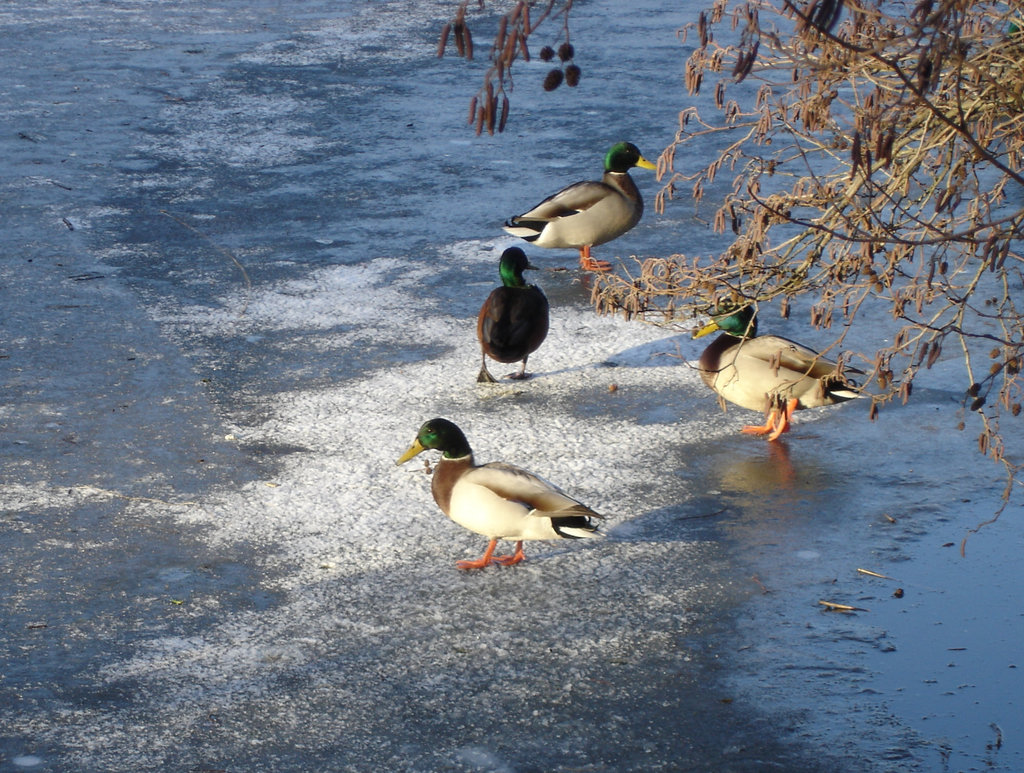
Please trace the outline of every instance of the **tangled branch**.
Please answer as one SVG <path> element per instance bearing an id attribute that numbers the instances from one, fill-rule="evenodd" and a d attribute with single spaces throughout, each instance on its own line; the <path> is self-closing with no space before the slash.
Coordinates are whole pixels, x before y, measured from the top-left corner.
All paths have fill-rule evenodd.
<path id="1" fill-rule="evenodd" d="M 529 39 L 544 22 L 553 18 L 560 18 L 563 23 L 558 34 L 557 49 L 552 45 L 544 45 L 539 52 L 539 57 L 546 62 L 553 62 L 557 55 L 560 64 L 548 70 L 542 88 L 551 92 L 563 83 L 571 87 L 577 86 L 581 77 L 581 68 L 574 63 L 575 49 L 570 41 L 569 16 L 574 0 L 546 0 L 540 4 L 540 10 L 533 10 L 537 3 L 519 0 L 510 11 L 499 17 L 497 30 L 489 52 L 490 64 L 484 75 L 482 86 L 470 101 L 468 120 L 479 136 L 485 129 L 490 134 L 504 131 L 512 107 L 507 93 L 513 89 L 512 66 L 519 57 L 528 62 L 531 58 Z M 444 25 L 439 36 L 437 55 L 441 57 L 452 43 L 458 56 L 473 60 L 475 51 L 472 34 L 466 16 L 469 0 L 462 0 L 452 20 Z M 477 0 L 478 9 L 484 9 L 483 0 Z"/>
<path id="2" fill-rule="evenodd" d="M 860 357 L 876 386 L 871 416 L 888 400 L 909 400 L 916 375 L 953 355 L 964 364 L 963 413 L 980 416 L 979 450 L 1009 470 L 1007 497 L 1021 462 L 1011 460 L 999 419 L 1021 415 L 1024 345 L 1022 228 L 1024 223 L 1024 38 L 1018 13 L 1005 3 L 931 0 L 910 3 L 857 0 L 810 0 L 799 6 L 789 1 L 716 2 L 680 35 L 697 35 L 698 44 L 686 64 L 686 88 L 695 96 L 714 78 L 712 111 L 682 110 L 675 139 L 658 159 L 662 185 L 654 204 L 660 213 L 684 194 L 700 207 L 722 174 L 732 175 L 731 185 L 712 203 L 711 229 L 730 241 L 720 253 L 637 260 L 635 270 L 602 278 L 593 288 L 597 309 L 676 325 L 723 302 L 776 302 L 786 317 L 797 298 L 805 299 L 812 326 L 839 329 L 833 347 L 841 348 L 866 309 L 885 305 L 893 322 L 892 337 Z M 719 149 L 708 162 L 708 145 Z"/>

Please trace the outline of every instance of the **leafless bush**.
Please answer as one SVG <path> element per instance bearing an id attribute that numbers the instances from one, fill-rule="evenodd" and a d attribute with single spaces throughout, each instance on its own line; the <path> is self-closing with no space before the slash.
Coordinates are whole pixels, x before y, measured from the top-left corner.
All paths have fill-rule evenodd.
<path id="1" fill-rule="evenodd" d="M 686 85 L 691 95 L 712 87 L 713 110 L 683 109 L 674 142 L 660 155 L 657 212 L 683 197 L 710 208 L 712 230 L 730 238 L 720 253 L 637 259 L 635 269 L 597 281 L 593 297 L 597 309 L 666 323 L 681 322 L 724 301 L 776 302 L 784 317 L 799 298 L 813 326 L 838 330 L 832 349 L 843 350 L 848 336 L 880 303 L 891 312 L 893 334 L 862 358 L 876 388 L 870 412 L 891 399 L 909 400 L 916 376 L 953 354 L 963 363 L 964 419 L 973 412 L 980 419 L 979 450 L 1007 467 L 1007 499 L 1021 463 L 1012 459 L 999 421 L 1021 414 L 1024 335 L 1021 240 L 1024 217 L 1024 32 L 1011 3 L 925 0 L 917 3 L 827 0 L 743 2 L 718 1 L 679 34 L 697 44 L 686 66 Z M 705 192 L 724 174 L 732 184 L 709 205 Z M 720 150 L 707 162 L 708 143 Z"/>

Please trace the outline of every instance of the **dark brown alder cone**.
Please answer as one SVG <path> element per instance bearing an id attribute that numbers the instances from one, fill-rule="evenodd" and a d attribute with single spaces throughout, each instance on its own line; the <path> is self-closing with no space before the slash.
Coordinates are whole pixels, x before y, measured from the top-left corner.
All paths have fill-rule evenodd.
<path id="1" fill-rule="evenodd" d="M 553 91 L 561 85 L 564 76 L 561 69 L 555 68 L 548 73 L 543 83 L 543 87 L 545 91 Z"/>

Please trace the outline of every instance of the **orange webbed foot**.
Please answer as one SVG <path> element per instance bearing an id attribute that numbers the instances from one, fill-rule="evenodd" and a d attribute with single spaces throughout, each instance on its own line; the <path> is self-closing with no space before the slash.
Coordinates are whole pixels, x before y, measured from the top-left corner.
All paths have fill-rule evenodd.
<path id="1" fill-rule="evenodd" d="M 775 427 L 767 439 L 771 441 L 777 440 L 781 434 L 788 432 L 791 426 L 791 418 L 798 405 L 798 400 L 794 398 L 788 401 L 784 409 L 776 412 Z"/>
<path id="2" fill-rule="evenodd" d="M 493 558 L 493 554 L 497 544 L 497 540 L 495 539 L 490 541 L 484 554 L 480 559 L 472 560 L 461 560 L 456 562 L 456 567 L 461 570 L 482 569 L 496 561 L 501 562 L 497 559 Z"/>
<path id="3" fill-rule="evenodd" d="M 590 251 L 590 246 L 580 247 L 580 266 L 583 271 L 604 272 L 610 271 L 612 267 L 610 262 L 596 259 L 592 257 Z"/>
<path id="4" fill-rule="evenodd" d="M 492 560 L 493 562 L 498 563 L 504 566 L 511 566 L 522 562 L 525 558 L 522 541 L 517 541 L 514 554 L 503 556 L 494 556 Z"/>
<path id="5" fill-rule="evenodd" d="M 489 559 L 485 561 L 483 558 L 475 560 L 460 560 L 456 562 L 456 567 L 461 570 L 468 570 L 481 569 L 489 565 L 493 561 Z"/>
<path id="6" fill-rule="evenodd" d="M 776 425 L 778 418 L 778 410 L 772 409 L 768 416 L 765 425 L 746 425 L 740 431 L 746 434 L 763 435 L 771 433 L 776 429 Z"/>
<path id="7" fill-rule="evenodd" d="M 612 267 L 610 262 L 591 258 L 581 259 L 580 264 L 581 269 L 585 271 L 598 272 L 610 272 Z"/>

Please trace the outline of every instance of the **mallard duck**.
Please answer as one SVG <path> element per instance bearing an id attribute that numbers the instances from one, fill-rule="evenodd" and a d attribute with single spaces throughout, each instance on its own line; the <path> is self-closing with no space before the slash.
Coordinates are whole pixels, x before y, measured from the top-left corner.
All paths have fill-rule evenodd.
<path id="1" fill-rule="evenodd" d="M 742 431 L 757 435 L 768 434 L 768 440 L 774 440 L 789 430 L 792 414 L 796 410 L 829 405 L 859 397 L 854 385 L 837 372 L 837 364 L 799 343 L 775 335 L 757 336 L 756 312 L 751 305 L 714 316 L 713 320 L 694 334 L 695 339 L 720 329 L 723 333 L 703 351 L 699 360 L 699 371 L 704 383 L 725 399 L 744 408 L 764 412 L 767 418 L 765 424 L 745 426 Z"/>
<path id="2" fill-rule="evenodd" d="M 524 561 L 523 541 L 602 537 L 592 519 L 602 518 L 596 512 L 535 475 L 514 465 L 498 462 L 476 465 L 469 444 L 460 428 L 444 418 L 435 418 L 423 424 L 411 446 L 395 463 L 399 466 L 425 450 L 438 450 L 443 454 L 433 470 L 431 489 L 435 500 L 442 511 L 459 525 L 489 538 L 490 541 L 481 559 L 458 561 L 455 565 L 461 569 L 479 569 L 494 563 L 508 566 Z M 516 541 L 514 553 L 510 555 L 493 555 L 499 539 Z"/>
<path id="3" fill-rule="evenodd" d="M 504 250 L 499 263 L 499 272 L 503 285 L 492 290 L 478 313 L 477 332 L 482 352 L 482 366 L 476 381 L 492 383 L 496 381 L 487 369 L 487 356 L 502 363 L 522 362 L 520 370 L 507 376 L 512 379 L 524 379 L 529 377 L 525 370 L 528 356 L 539 348 L 545 339 L 549 328 L 549 305 L 546 297 L 539 287 L 525 283 L 523 270 L 534 269 L 524 252 L 518 246 Z"/>
<path id="4" fill-rule="evenodd" d="M 639 222 L 643 211 L 643 202 L 639 191 L 628 173 L 632 167 L 655 169 L 655 165 L 643 157 L 636 146 L 625 141 L 613 146 L 605 156 L 603 178 L 599 181 L 577 182 L 548 197 L 532 209 L 505 222 L 504 230 L 538 246 L 548 248 L 579 248 L 581 266 L 584 270 L 605 271 L 610 269 L 610 263 L 591 258 L 590 247 L 608 242 L 627 232 Z"/>

